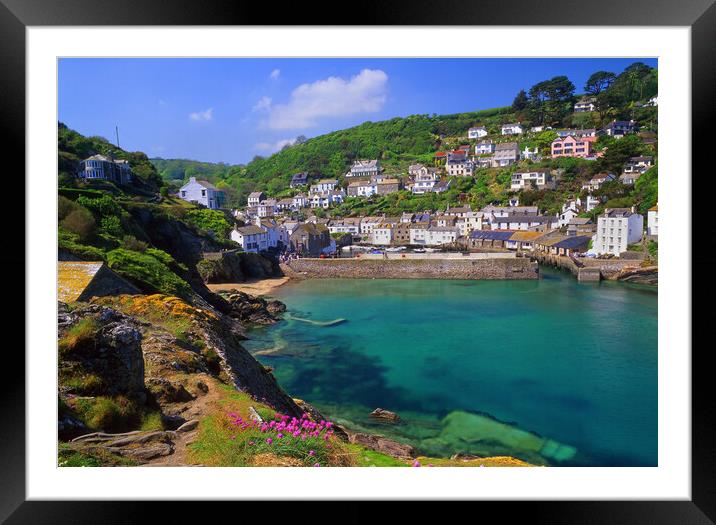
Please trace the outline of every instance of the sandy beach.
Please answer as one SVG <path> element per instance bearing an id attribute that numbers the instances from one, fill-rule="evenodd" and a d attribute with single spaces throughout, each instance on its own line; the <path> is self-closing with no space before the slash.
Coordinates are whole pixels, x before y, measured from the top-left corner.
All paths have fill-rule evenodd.
<path id="1" fill-rule="evenodd" d="M 285 277 L 263 279 L 238 283 L 207 284 L 207 286 L 211 291 L 216 292 L 235 289 L 249 294 L 255 296 L 268 295 L 275 289 L 289 281 L 289 277 Z"/>

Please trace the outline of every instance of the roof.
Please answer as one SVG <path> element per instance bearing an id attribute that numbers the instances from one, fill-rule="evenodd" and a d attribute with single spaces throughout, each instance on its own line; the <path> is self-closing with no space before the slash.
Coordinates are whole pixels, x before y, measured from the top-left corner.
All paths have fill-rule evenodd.
<path id="1" fill-rule="evenodd" d="M 267 232 L 263 228 L 253 225 L 249 225 L 251 226 L 237 227 L 234 229 L 242 235 L 249 235 L 264 234 Z"/>
<path id="2" fill-rule="evenodd" d="M 591 239 L 591 236 L 569 236 L 565 237 L 558 237 L 555 242 L 551 242 L 549 245 L 556 248 L 569 249 L 573 249 L 581 247 L 587 245 Z"/>
<path id="3" fill-rule="evenodd" d="M 513 230 L 473 230 L 470 234 L 470 238 L 473 239 L 501 240 L 502 241 L 510 240 L 512 235 L 515 233 Z"/>
<path id="4" fill-rule="evenodd" d="M 72 302 L 78 299 L 102 267 L 104 263 L 101 261 L 96 262 L 76 261 L 60 261 L 58 264 L 58 300 L 64 302 Z"/>
<path id="5" fill-rule="evenodd" d="M 475 126 L 468 129 L 471 130 L 475 130 L 486 129 L 486 127 L 484 126 Z"/>
<path id="6" fill-rule="evenodd" d="M 509 123 L 505 124 L 502 124 L 502 127 L 508 127 L 521 126 L 521 123 Z"/>
<path id="7" fill-rule="evenodd" d="M 648 209 L 648 211 L 658 211 L 658 204 Z"/>
<path id="8" fill-rule="evenodd" d="M 249 198 L 260 198 L 261 195 L 263 195 L 263 192 L 259 191 L 255 192 L 253 192 L 249 194 Z"/>
<path id="9" fill-rule="evenodd" d="M 607 209 L 600 217 L 628 217 L 634 214 L 630 208 L 615 208 L 611 209 Z"/>
<path id="10" fill-rule="evenodd" d="M 196 180 L 196 182 L 205 188 L 214 190 L 219 191 L 214 185 L 209 182 L 205 180 Z"/>
<path id="11" fill-rule="evenodd" d="M 436 157 L 442 157 L 446 156 L 446 153 L 444 152 L 437 152 L 433 155 Z"/>
<path id="12" fill-rule="evenodd" d="M 585 218 L 575 217 L 570 220 L 568 224 L 573 225 L 582 225 L 589 224 L 593 221 L 589 218 Z"/>
<path id="13" fill-rule="evenodd" d="M 520 214 L 515 214 L 504 217 L 496 217 L 491 221 L 498 224 L 503 223 L 545 223 L 554 221 L 555 219 L 552 217 L 536 215 Z"/>
<path id="14" fill-rule="evenodd" d="M 317 185 L 322 184 L 326 184 L 330 183 L 337 184 L 337 179 L 322 179 L 314 183 Z"/>
<path id="15" fill-rule="evenodd" d="M 508 142 L 504 143 L 496 144 L 495 149 L 496 151 L 513 149 L 518 150 L 519 148 L 517 143 L 515 142 Z"/>
<path id="16" fill-rule="evenodd" d="M 540 237 L 544 234 L 543 232 L 523 231 L 515 231 L 510 238 L 510 240 L 515 241 L 532 241 L 537 238 Z"/>

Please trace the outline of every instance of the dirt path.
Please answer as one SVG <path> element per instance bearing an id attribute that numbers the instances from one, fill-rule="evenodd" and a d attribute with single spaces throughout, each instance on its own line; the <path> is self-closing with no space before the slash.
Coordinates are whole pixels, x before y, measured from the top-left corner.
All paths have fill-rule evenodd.
<path id="1" fill-rule="evenodd" d="M 209 414 L 220 397 L 215 380 L 211 379 L 207 376 L 202 378 L 209 387 L 208 392 L 187 403 L 182 403 L 177 406 L 183 417 L 188 421 L 196 420 L 201 421 L 202 418 Z M 198 432 L 198 427 L 190 431 L 186 432 L 175 432 L 176 438 L 174 441 L 174 451 L 171 455 L 156 458 L 143 465 L 153 467 L 184 466 L 193 466 L 187 462 L 187 446 L 193 442 Z"/>
<path id="2" fill-rule="evenodd" d="M 279 277 L 239 283 L 208 284 L 207 286 L 211 291 L 216 292 L 235 289 L 249 294 L 254 296 L 258 296 L 270 294 L 275 289 L 289 281 L 289 277 Z"/>

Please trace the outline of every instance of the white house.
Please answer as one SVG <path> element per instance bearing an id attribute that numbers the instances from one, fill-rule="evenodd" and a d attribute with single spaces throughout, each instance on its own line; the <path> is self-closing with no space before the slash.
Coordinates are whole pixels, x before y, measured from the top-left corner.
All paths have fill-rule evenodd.
<path id="1" fill-rule="evenodd" d="M 260 226 L 251 225 L 247 226 L 234 228 L 230 234 L 231 240 L 236 242 L 247 252 L 258 252 L 266 250 L 268 247 L 268 235 L 266 230 Z"/>
<path id="2" fill-rule="evenodd" d="M 637 157 L 632 157 L 624 164 L 623 172 L 628 174 L 637 173 L 642 174 L 652 167 L 653 163 L 653 156 L 639 156 Z"/>
<path id="3" fill-rule="evenodd" d="M 495 150 L 495 144 L 491 141 L 481 141 L 475 145 L 475 154 L 478 155 L 492 154 Z"/>
<path id="4" fill-rule="evenodd" d="M 429 246 L 436 246 L 453 243 L 456 241 L 459 233 L 457 227 L 448 227 L 430 226 L 425 233 L 425 244 Z"/>
<path id="5" fill-rule="evenodd" d="M 521 159 L 528 160 L 536 161 L 540 160 L 541 156 L 539 154 L 539 148 L 535 146 L 534 148 L 530 148 L 527 146 L 525 146 L 520 155 Z"/>
<path id="6" fill-rule="evenodd" d="M 278 210 L 277 203 L 276 199 L 266 199 L 260 203 L 257 207 L 257 215 L 259 218 L 272 217 L 276 214 Z"/>
<path id="7" fill-rule="evenodd" d="M 634 208 L 630 209 L 626 208 L 617 208 L 613 209 L 605 209 L 604 213 L 598 217 L 596 239 L 593 246 L 594 252 L 598 254 L 612 254 L 617 256 L 626 251 L 629 245 L 640 241 L 642 237 L 643 227 L 643 216 L 635 212 Z"/>
<path id="8" fill-rule="evenodd" d="M 557 227 L 558 221 L 556 217 L 538 215 L 524 214 L 514 214 L 503 217 L 492 217 L 490 224 L 492 230 L 522 230 L 549 229 Z"/>
<path id="9" fill-rule="evenodd" d="M 523 134 L 523 126 L 519 123 L 510 123 L 501 125 L 501 135 L 508 135 Z"/>
<path id="10" fill-rule="evenodd" d="M 179 196 L 184 200 L 200 204 L 210 209 L 218 209 L 222 208 L 226 197 L 225 192 L 219 190 L 207 181 L 198 180 L 194 177 L 190 177 L 189 181 L 179 189 Z"/>
<path id="11" fill-rule="evenodd" d="M 249 207 L 258 206 L 260 202 L 264 200 L 265 198 L 265 194 L 260 191 L 256 191 L 258 192 L 253 192 L 249 194 L 248 199 L 248 205 Z"/>
<path id="12" fill-rule="evenodd" d="M 383 217 L 372 216 L 368 216 L 362 218 L 360 222 L 359 232 L 363 238 L 370 238 L 374 229 L 378 225 L 382 223 Z"/>
<path id="13" fill-rule="evenodd" d="M 648 210 L 647 215 L 647 235 L 652 236 L 658 236 L 658 204 Z"/>
<path id="14" fill-rule="evenodd" d="M 495 167 L 500 167 L 507 166 L 518 161 L 519 159 L 519 148 L 517 142 L 508 142 L 506 143 L 501 143 L 496 145 L 494 155 L 492 161 L 492 165 Z"/>
<path id="15" fill-rule="evenodd" d="M 335 179 L 323 179 L 316 182 L 315 184 L 311 185 L 309 192 L 312 193 L 317 193 L 330 191 L 334 189 L 339 182 Z"/>
<path id="16" fill-rule="evenodd" d="M 518 171 L 513 174 L 511 178 L 511 190 L 516 191 L 535 188 L 536 189 L 555 189 L 555 182 L 551 174 L 549 169 L 534 169 L 532 170 Z"/>
<path id="17" fill-rule="evenodd" d="M 574 113 L 583 112 L 591 112 L 595 111 L 596 107 L 595 102 L 597 101 L 592 97 L 583 97 L 575 103 L 574 108 Z"/>
<path id="18" fill-rule="evenodd" d="M 372 244 L 377 245 L 390 245 L 393 239 L 393 224 L 387 223 L 380 223 L 373 228 L 372 235 Z"/>
<path id="19" fill-rule="evenodd" d="M 474 212 L 470 211 L 457 219 L 455 226 L 458 228 L 459 236 L 467 236 L 472 230 L 481 230 L 483 225 L 483 212 Z"/>
<path id="20" fill-rule="evenodd" d="M 295 195 L 292 199 L 294 207 L 298 209 L 299 208 L 303 208 L 308 207 L 310 203 L 310 199 L 306 196 L 302 194 L 297 194 L 299 195 Z"/>
<path id="21" fill-rule="evenodd" d="M 448 158 L 445 168 L 448 176 L 473 176 L 475 167 L 473 162 L 465 157 L 457 156 L 453 159 Z"/>
<path id="22" fill-rule="evenodd" d="M 348 188 L 348 196 L 359 197 L 369 197 L 378 193 L 378 186 L 376 182 L 368 181 L 357 181 L 349 183 Z"/>
<path id="23" fill-rule="evenodd" d="M 360 228 L 361 218 L 345 218 L 343 219 L 331 220 L 328 225 L 330 233 L 349 233 L 355 235 L 360 235 Z"/>
<path id="24" fill-rule="evenodd" d="M 579 211 L 575 208 L 570 207 L 568 208 L 563 207 L 562 211 L 559 215 L 558 226 L 560 228 L 569 224 L 574 218 L 578 217 Z"/>
<path id="25" fill-rule="evenodd" d="M 411 188 L 411 192 L 415 194 L 421 194 L 433 191 L 434 187 L 439 181 L 439 177 L 435 170 L 428 170 L 427 167 L 424 171 L 420 171 L 415 174 Z"/>
<path id="26" fill-rule="evenodd" d="M 350 170 L 346 175 L 346 177 L 368 177 L 378 175 L 381 169 L 379 160 L 374 159 L 372 160 L 355 160 Z"/>
<path id="27" fill-rule="evenodd" d="M 78 173 L 79 177 L 85 179 L 94 179 L 109 180 L 121 184 L 127 184 L 131 182 L 132 176 L 131 169 L 127 160 L 119 159 L 115 159 L 112 157 L 99 154 L 96 154 L 80 162 L 80 169 Z"/>
<path id="28" fill-rule="evenodd" d="M 481 127 L 475 127 L 469 128 L 468 133 L 468 138 L 471 139 L 477 139 L 486 136 L 488 133 L 487 129 L 483 126 L 479 126 Z"/>
<path id="29" fill-rule="evenodd" d="M 270 219 L 262 219 L 257 217 L 255 220 L 255 225 L 262 228 L 266 233 L 266 244 L 269 248 L 278 246 L 279 236 L 279 226 L 274 220 Z"/>
<path id="30" fill-rule="evenodd" d="M 615 174 L 604 172 L 594 175 L 590 181 L 582 186 L 582 189 L 593 191 L 597 190 L 606 182 L 616 180 Z"/>

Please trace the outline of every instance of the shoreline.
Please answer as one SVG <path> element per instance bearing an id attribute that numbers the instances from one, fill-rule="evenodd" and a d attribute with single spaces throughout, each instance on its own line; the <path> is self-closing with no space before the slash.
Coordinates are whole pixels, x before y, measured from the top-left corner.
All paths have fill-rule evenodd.
<path id="1" fill-rule="evenodd" d="M 256 279 L 248 281 L 236 283 L 225 283 L 209 284 L 205 285 L 214 293 L 223 291 L 236 290 L 246 293 L 253 296 L 259 296 L 270 295 L 271 292 L 289 282 L 291 278 L 286 276 L 261 279 Z"/>

